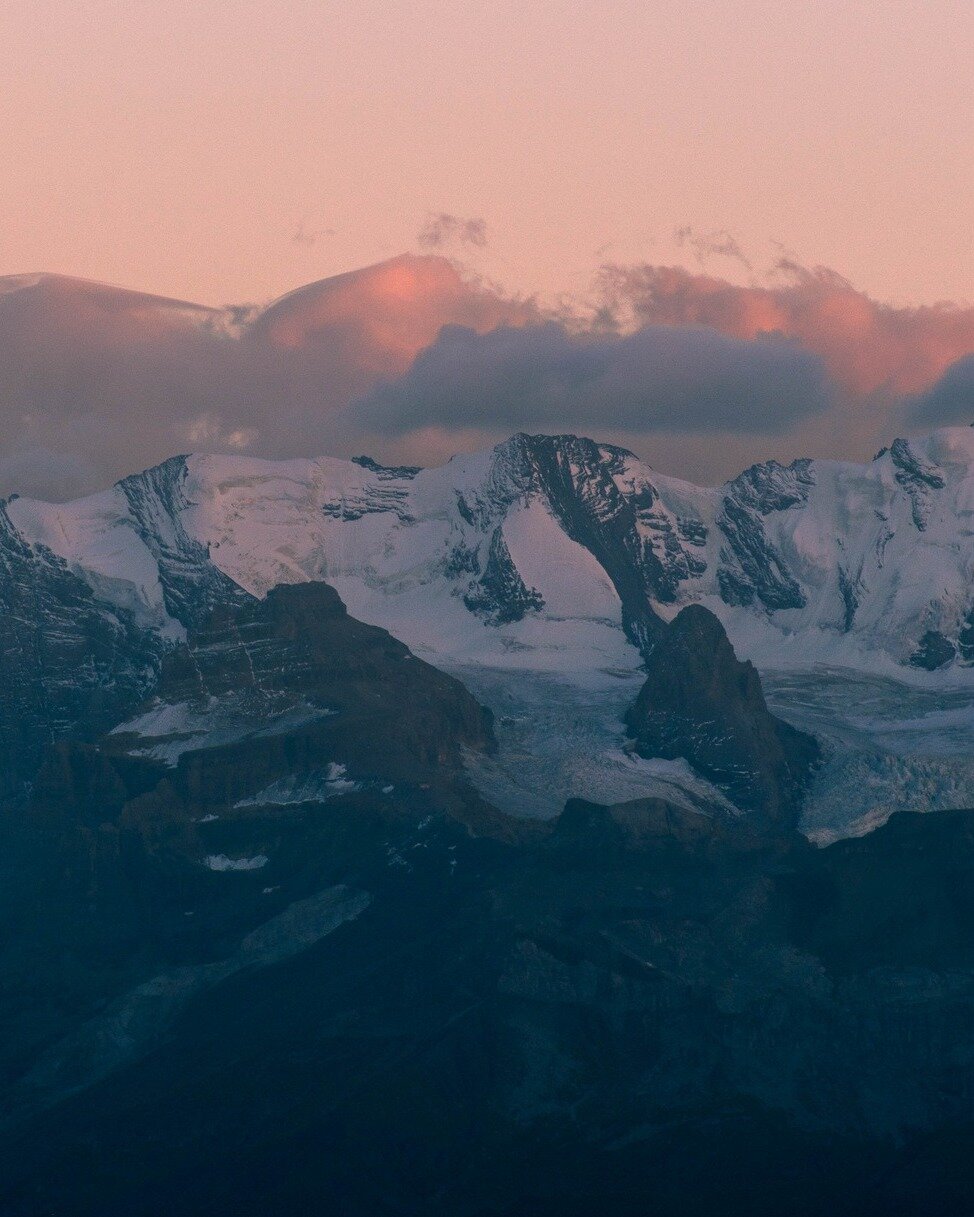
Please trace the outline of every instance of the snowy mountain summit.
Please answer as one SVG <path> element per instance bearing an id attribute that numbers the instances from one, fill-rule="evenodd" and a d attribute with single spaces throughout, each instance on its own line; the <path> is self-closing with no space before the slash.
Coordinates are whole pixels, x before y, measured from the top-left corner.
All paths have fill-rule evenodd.
<path id="1" fill-rule="evenodd" d="M 24 566 L 74 577 L 123 625 L 175 640 L 217 601 L 250 594 L 262 597 L 275 585 L 321 579 L 335 586 L 355 617 L 386 628 L 435 662 L 558 671 L 576 675 L 636 667 L 669 619 L 688 603 L 701 603 L 719 615 L 739 653 L 768 668 L 826 664 L 871 670 L 927 668 L 966 682 L 974 666 L 974 428 L 947 428 L 920 439 L 899 439 L 868 464 L 813 460 L 754 465 L 720 488 L 702 488 L 658 474 L 628 451 L 575 436 L 517 435 L 490 450 L 455 458 L 440 468 L 383 467 L 368 458 L 267 461 L 238 456 L 179 456 L 93 496 L 61 505 L 14 497 L 0 511 L 0 539 Z"/>

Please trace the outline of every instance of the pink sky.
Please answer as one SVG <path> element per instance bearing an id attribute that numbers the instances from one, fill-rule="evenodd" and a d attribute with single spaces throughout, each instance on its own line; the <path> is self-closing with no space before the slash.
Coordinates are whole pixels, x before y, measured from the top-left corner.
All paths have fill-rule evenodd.
<path id="1" fill-rule="evenodd" d="M 210 303 L 266 300 L 306 282 L 413 249 L 431 211 L 485 220 L 488 244 L 454 250 L 509 289 L 547 296 L 583 292 L 600 261 L 674 263 L 747 282 L 748 269 L 727 254 L 702 255 L 673 235 L 686 224 L 701 236 L 727 230 L 760 274 L 785 246 L 803 265 L 831 265 L 874 298 L 904 304 L 972 297 L 974 247 L 968 202 L 974 192 L 974 109 L 970 101 L 974 8 L 969 1 L 716 0 L 682 3 L 641 0 L 262 0 L 36 0 L 3 6 L 0 21 L 3 92 L 0 273 L 52 270 Z"/>

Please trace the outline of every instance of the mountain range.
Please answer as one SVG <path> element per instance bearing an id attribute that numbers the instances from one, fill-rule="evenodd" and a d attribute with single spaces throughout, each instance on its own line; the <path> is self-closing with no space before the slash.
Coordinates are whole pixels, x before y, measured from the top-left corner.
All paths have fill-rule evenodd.
<path id="1" fill-rule="evenodd" d="M 395 630 L 410 645 L 451 660 L 467 659 L 570 672 L 638 659 L 681 606 L 700 602 L 720 616 L 738 650 L 759 662 L 826 662 L 886 671 L 905 665 L 962 675 L 974 661 L 974 429 L 950 427 L 921 439 L 899 439 L 867 465 L 807 460 L 754 465 L 721 488 L 700 488 L 656 473 L 625 450 L 572 436 L 517 436 L 491 450 L 456 458 L 438 469 L 386 468 L 368 459 L 267 461 L 235 456 L 179 456 L 85 499 L 57 505 L 14 496 L 4 505 L 3 538 L 8 551 L 19 546 L 28 564 L 71 572 L 90 590 L 94 603 L 161 638 L 177 636 L 219 589 L 233 586 L 260 597 L 276 584 L 323 578 L 335 586 L 356 615 Z"/>
<path id="2" fill-rule="evenodd" d="M 971 1211 L 974 815 L 964 800 L 974 668 L 974 429 L 953 429 L 894 444 L 867 466 L 817 461 L 756 465 L 717 490 L 660 477 L 625 450 L 572 436 L 518 436 L 430 471 L 327 458 L 282 462 L 200 455 L 174 458 L 92 497 L 58 505 L 14 496 L 0 508 L 0 1075 L 0 1205 L 13 1216 L 340 1212 L 350 1217 L 693 1214 L 953 1214 Z M 927 751 L 878 747 L 890 704 Z M 805 833 L 825 790 L 838 813 L 818 846 Z"/>

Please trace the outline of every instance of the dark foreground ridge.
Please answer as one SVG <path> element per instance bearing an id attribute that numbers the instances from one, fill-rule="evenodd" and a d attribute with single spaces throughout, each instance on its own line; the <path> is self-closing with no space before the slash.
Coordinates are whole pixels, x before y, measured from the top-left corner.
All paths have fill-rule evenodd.
<path id="1" fill-rule="evenodd" d="M 609 807 L 574 799 L 552 825 L 532 825 L 492 810 L 464 782 L 462 750 L 493 748 L 490 717 L 459 683 L 423 663 L 386 633 L 350 619 L 332 589 L 309 584 L 214 611 L 163 664 L 160 685 L 119 730 L 92 740 L 64 739 L 48 748 L 28 804 L 5 813 L 0 871 L 0 1067 L 5 1095 L 0 1133 L 0 1211 L 11 1216 L 120 1217 L 341 1214 L 346 1217 L 780 1216 L 949 1217 L 974 1208 L 974 811 L 897 815 L 873 835 L 817 850 L 792 830 L 784 802 L 768 802 L 790 771 L 786 740 L 772 770 L 750 775 L 756 814 L 713 818 L 653 798 Z M 702 631 L 720 679 L 682 714 L 720 712 L 757 759 L 776 723 L 703 619 L 668 627 L 673 647 Z"/>

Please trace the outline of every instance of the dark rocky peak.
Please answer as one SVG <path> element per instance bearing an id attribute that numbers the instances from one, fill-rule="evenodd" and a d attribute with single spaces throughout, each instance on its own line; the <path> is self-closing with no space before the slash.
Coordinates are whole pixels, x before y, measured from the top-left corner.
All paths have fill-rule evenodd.
<path id="1" fill-rule="evenodd" d="M 807 501 L 809 491 L 815 481 L 813 463 L 809 458 L 800 458 L 785 466 L 774 460 L 753 465 L 744 471 L 728 484 L 727 491 L 737 502 L 755 509 L 762 514 L 784 510 Z"/>
<path id="2" fill-rule="evenodd" d="M 457 769 L 463 747 L 493 748 L 492 718 L 461 683 L 420 660 L 388 632 L 350 617 L 335 589 L 322 583 L 277 586 L 263 601 L 252 598 L 213 609 L 205 623 L 166 656 L 156 695 L 129 730 L 120 729 L 104 743 L 114 750 L 170 759 L 196 792 L 212 790 L 213 798 L 245 796 L 250 786 L 341 762 L 362 773 L 417 777 L 428 768 Z"/>
<path id="3" fill-rule="evenodd" d="M 186 456 L 175 456 L 145 472 L 125 478 L 117 484 L 125 496 L 138 533 L 157 563 L 166 610 L 186 627 L 196 626 L 203 621 L 214 606 L 234 600 L 243 602 L 247 594 L 211 563 L 208 548 L 188 534 L 182 524 L 182 512 L 192 505 L 184 492 L 188 472 Z"/>
<path id="4" fill-rule="evenodd" d="M 420 466 L 384 466 L 365 454 L 351 458 L 352 463 L 356 464 L 363 468 L 375 473 L 380 481 L 399 480 L 410 480 L 416 477 L 424 468 Z"/>
<path id="5" fill-rule="evenodd" d="M 814 480 L 813 462 L 802 458 L 785 467 L 774 461 L 752 466 L 727 485 L 716 523 L 729 544 L 721 553 L 723 564 L 718 573 L 719 590 L 725 602 L 734 605 L 750 605 L 758 601 L 771 611 L 805 606 L 805 598 L 798 580 L 788 568 L 785 560 L 767 536 L 764 517 L 805 503 Z"/>
<path id="6" fill-rule="evenodd" d="M 656 491 L 646 484 L 637 495 L 625 494 L 615 480 L 634 457 L 627 450 L 572 435 L 528 435 L 521 432 L 497 447 L 486 479 L 476 492 L 457 494 L 457 509 L 463 521 L 491 538 L 475 551 L 463 544 L 450 555 L 449 574 L 475 576 L 464 598 L 468 608 L 493 624 L 515 621 L 544 605 L 536 590 L 526 586 L 510 560 L 499 529 L 512 506 L 533 498 L 541 499 L 571 539 L 592 553 L 611 579 L 622 602 L 623 625 L 631 641 L 640 648 L 654 638 L 660 622 L 649 605 L 650 599 L 673 600 L 677 584 L 699 560 L 691 548 L 685 551 L 677 536 L 661 538 L 658 545 L 639 530 L 656 503 Z M 667 519 L 666 530 L 673 531 Z"/>
<path id="7" fill-rule="evenodd" d="M 795 827 L 805 784 L 820 755 L 816 740 L 774 717 L 767 708 L 758 673 L 751 663 L 739 661 L 719 619 L 701 605 L 684 608 L 666 629 L 647 660 L 647 680 L 625 719 L 638 752 L 645 757 L 684 758 L 743 810 L 755 814 L 777 829 Z"/>
<path id="8" fill-rule="evenodd" d="M 932 489 L 943 489 L 946 482 L 936 466 L 919 455 L 906 439 L 898 438 L 890 445 L 889 454 L 898 471 L 897 480 L 902 485 L 912 482 L 920 483 Z"/>
<path id="9" fill-rule="evenodd" d="M 895 479 L 910 498 L 912 520 L 919 531 L 926 529 L 932 507 L 932 492 L 943 489 L 946 485 L 945 480 L 938 468 L 919 454 L 906 439 L 898 438 L 892 444 L 889 450 L 889 456 L 895 468 Z"/>
<path id="10" fill-rule="evenodd" d="M 535 494 L 546 498 L 557 514 L 576 498 L 585 497 L 593 500 L 593 508 L 606 516 L 618 508 L 619 494 L 611 475 L 621 472 L 627 460 L 635 460 L 633 454 L 622 448 L 571 435 L 533 435 L 518 433 L 494 448 L 485 480 L 478 490 L 458 494 L 458 510 L 467 523 L 486 529 L 503 517 L 511 506 Z"/>
<path id="11" fill-rule="evenodd" d="M 347 679 L 390 680 L 399 675 L 401 665 L 408 664 L 411 670 L 402 683 L 412 682 L 414 667 L 424 683 L 460 688 L 459 683 L 417 658 L 408 647 L 385 630 L 351 617 L 335 588 L 319 581 L 274 587 L 262 601 L 253 597 L 215 607 L 200 628 L 190 631 L 185 646 L 177 648 L 165 663 L 160 693 L 167 694 L 173 674 L 190 655 L 205 692 L 217 694 L 227 687 L 253 686 L 264 691 L 317 692 L 323 684 Z M 241 658 L 246 659 L 239 676 L 227 682 L 226 675 Z"/>
<path id="12" fill-rule="evenodd" d="M 601 471 L 619 472 L 627 461 L 636 459 L 631 451 L 620 446 L 595 442 L 590 438 L 569 433 L 557 434 L 530 434 L 519 431 L 504 446 L 518 453 L 530 468 L 541 473 L 550 472 L 554 465 L 570 471 L 574 477 L 589 475 L 597 477 Z"/>
<path id="13" fill-rule="evenodd" d="M 621 601 L 624 630 L 634 645 L 644 650 L 652 646 L 662 625 L 649 602 L 673 603 L 682 582 L 706 570 L 698 550 L 703 538 L 691 522 L 689 535 L 683 535 L 662 508 L 656 488 L 646 480 L 628 486 L 624 480 L 628 464 L 637 460 L 627 449 L 572 435 L 518 435 L 499 448 L 498 455 L 518 472 L 519 484 L 542 496 L 568 537 L 592 553 L 610 578 Z"/>
<path id="14" fill-rule="evenodd" d="M 0 800 L 25 792 L 47 743 L 74 733 L 93 739 L 137 703 L 154 683 L 163 646 L 155 634 L 139 629 L 126 610 L 99 602 L 86 584 L 68 569 L 66 563 L 41 544 L 28 545 L 13 526 L 0 501 L 0 776 Z"/>
<path id="15" fill-rule="evenodd" d="M 560 487 L 562 494 L 575 495 L 588 489 L 593 492 L 606 487 L 606 479 L 621 472 L 628 461 L 636 461 L 634 454 L 619 446 L 598 443 L 591 439 L 570 434 L 531 434 L 520 432 L 496 446 L 484 490 L 490 501 L 504 506 L 522 496 Z"/>
<path id="16" fill-rule="evenodd" d="M 369 866 L 388 878 L 413 874 L 434 838 L 442 843 L 440 869 L 448 881 L 454 856 L 442 838 L 515 837 L 518 830 L 467 786 L 461 768 L 463 750 L 493 748 L 492 719 L 462 684 L 420 660 L 387 632 L 350 618 L 336 591 L 322 583 L 277 588 L 264 600 L 220 607 L 167 656 L 155 696 L 132 707 L 133 716 L 93 743 L 67 740 L 47 746 L 27 805 L 6 822 L 13 843 L 28 854 L 33 868 L 61 886 L 50 915 L 60 920 L 67 899 L 78 899 L 99 914 L 78 932 L 138 941 L 139 935 L 176 942 L 189 936 L 211 948 L 271 912 Z M 0 858 L 0 914 L 20 865 L 13 854 Z M 25 879 L 23 897 L 46 917 L 47 896 L 35 881 Z"/>

